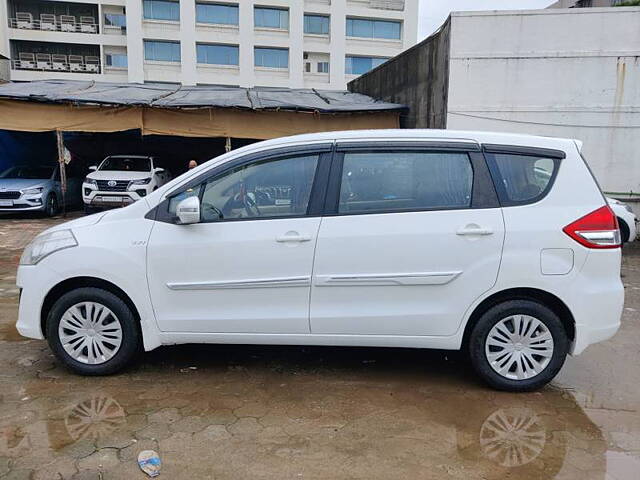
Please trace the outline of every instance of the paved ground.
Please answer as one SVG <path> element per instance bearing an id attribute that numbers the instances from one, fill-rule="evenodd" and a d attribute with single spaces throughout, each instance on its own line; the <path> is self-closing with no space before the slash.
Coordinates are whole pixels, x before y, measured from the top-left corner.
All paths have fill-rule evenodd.
<path id="1" fill-rule="evenodd" d="M 640 247 L 625 248 L 623 273 L 627 296 L 622 330 L 613 340 L 590 348 L 580 357 L 570 358 L 557 380 L 541 392 L 517 395 L 494 392 L 480 384 L 457 354 L 380 349 L 186 346 L 160 349 L 144 356 L 126 373 L 106 378 L 82 378 L 68 373 L 56 364 L 44 342 L 23 340 L 16 332 L 17 298 L 15 271 L 21 248 L 34 234 L 60 220 L 31 219 L 0 219 L 0 479 L 144 479 L 134 460 L 140 450 L 155 448 L 164 460 L 161 478 L 180 479 L 405 479 L 640 479 L 640 324 Z"/>

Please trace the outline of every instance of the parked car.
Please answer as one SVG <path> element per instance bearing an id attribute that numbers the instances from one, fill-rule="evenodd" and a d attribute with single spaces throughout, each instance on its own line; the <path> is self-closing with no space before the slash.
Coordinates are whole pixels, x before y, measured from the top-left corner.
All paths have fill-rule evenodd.
<path id="1" fill-rule="evenodd" d="M 63 198 L 58 165 L 36 165 L 19 165 L 11 167 L 0 174 L 0 212 L 4 213 L 11 212 L 38 211 L 44 212 L 48 216 L 53 216 L 59 212 Z M 67 206 L 77 205 L 81 204 L 80 189 L 81 180 L 70 171 L 68 171 L 67 180 L 67 189 L 65 197 Z"/>
<path id="2" fill-rule="evenodd" d="M 166 169 L 155 167 L 153 157 L 147 156 L 123 155 L 107 156 L 98 166 L 89 167 L 94 171 L 87 176 L 82 186 L 83 198 L 86 210 L 90 212 L 97 208 L 104 207 L 124 206 L 139 200 L 166 183 L 169 179 L 169 175 Z"/>
<path id="3" fill-rule="evenodd" d="M 633 211 L 629 205 L 614 198 L 606 197 L 606 199 L 617 218 L 621 234 L 621 239 L 623 243 L 631 242 L 635 240 L 637 235 L 637 218 Z"/>
<path id="4" fill-rule="evenodd" d="M 582 158 L 577 141 L 518 135 L 427 130 L 381 130 L 313 134 L 266 141 L 229 152 L 186 173 L 126 208 L 79 219 L 51 228 L 34 239 L 22 255 L 16 281 L 22 290 L 17 331 L 30 338 L 47 339 L 54 354 L 73 371 L 87 375 L 112 374 L 128 364 L 142 345 L 148 351 L 164 344 L 201 343 L 296 344 L 426 348 L 466 350 L 478 374 L 493 387 L 520 392 L 541 387 L 557 375 L 567 354 L 579 355 L 588 345 L 611 338 L 619 328 L 624 292 L 620 277 L 621 249 L 617 220 Z"/>

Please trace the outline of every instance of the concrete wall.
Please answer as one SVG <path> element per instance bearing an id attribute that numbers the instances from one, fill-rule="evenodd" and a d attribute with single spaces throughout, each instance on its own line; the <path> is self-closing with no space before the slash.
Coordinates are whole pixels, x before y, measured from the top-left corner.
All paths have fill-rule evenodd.
<path id="1" fill-rule="evenodd" d="M 447 21 L 440 30 L 416 46 L 370 72 L 359 77 L 348 84 L 348 89 L 353 92 L 363 93 L 378 99 L 410 106 L 410 110 L 401 117 L 401 127 L 406 128 L 446 128 L 447 95 L 449 74 L 450 21 Z"/>
<path id="2" fill-rule="evenodd" d="M 6 57 L 0 56 L 0 83 L 4 83 L 9 81 L 10 69 L 10 61 Z"/>
<path id="3" fill-rule="evenodd" d="M 555 9 L 520 12 L 496 12 L 456 13 L 452 15 L 447 128 L 504 131 L 576 138 L 584 142 L 584 153 L 605 192 L 640 193 L 640 8 L 622 8 Z"/>

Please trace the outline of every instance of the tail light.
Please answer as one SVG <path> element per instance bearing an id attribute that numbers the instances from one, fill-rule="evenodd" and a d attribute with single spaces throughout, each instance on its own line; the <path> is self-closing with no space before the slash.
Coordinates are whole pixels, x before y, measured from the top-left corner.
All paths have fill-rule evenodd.
<path id="1" fill-rule="evenodd" d="M 617 248 L 621 247 L 621 241 L 619 228 L 616 216 L 608 205 L 600 208 L 575 221 L 563 228 L 563 231 L 577 242 L 588 248 L 598 249 Z"/>

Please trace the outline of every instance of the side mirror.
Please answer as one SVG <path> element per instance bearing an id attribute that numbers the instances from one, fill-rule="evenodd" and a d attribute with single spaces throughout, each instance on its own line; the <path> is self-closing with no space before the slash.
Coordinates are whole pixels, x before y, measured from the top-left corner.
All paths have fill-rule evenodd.
<path id="1" fill-rule="evenodd" d="M 184 225 L 200 223 L 200 200 L 198 196 L 191 196 L 179 202 L 176 209 L 176 214 L 179 220 L 179 224 Z"/>
<path id="2" fill-rule="evenodd" d="M 161 173 L 165 171 L 165 169 L 163 168 L 157 167 L 159 168 L 154 168 L 154 173 Z"/>
<path id="3" fill-rule="evenodd" d="M 89 170 L 94 171 L 95 171 L 97 170 L 97 166 L 91 166 L 90 165 Z"/>

